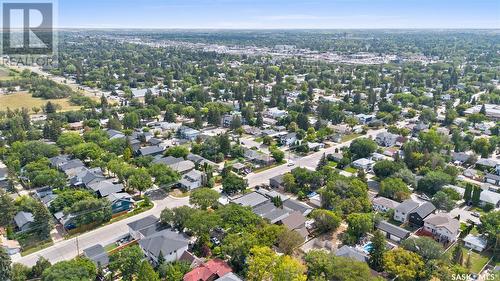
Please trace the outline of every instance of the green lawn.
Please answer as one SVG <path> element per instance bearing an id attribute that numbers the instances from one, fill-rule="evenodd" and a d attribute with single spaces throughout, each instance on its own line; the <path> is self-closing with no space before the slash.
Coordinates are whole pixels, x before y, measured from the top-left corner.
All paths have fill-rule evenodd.
<path id="1" fill-rule="evenodd" d="M 468 249 L 464 249 L 464 265 L 465 267 L 466 263 L 469 253 L 470 254 L 471 260 L 471 269 L 470 267 L 471 272 L 475 273 L 479 273 L 480 271 L 486 264 L 490 258 L 490 257 L 487 256 L 473 251 L 469 251 Z"/>
<path id="2" fill-rule="evenodd" d="M 357 169 L 356 169 L 352 167 L 346 167 L 344 170 L 347 172 L 355 174 L 356 172 L 357 174 Z"/>
<path id="3" fill-rule="evenodd" d="M 54 245 L 53 241 L 51 240 L 49 241 L 43 241 L 39 243 L 34 246 L 28 247 L 22 250 L 21 252 L 21 256 L 25 256 L 34 253 L 43 249 L 51 246 Z"/>
<path id="4" fill-rule="evenodd" d="M 341 141 L 342 142 L 346 142 L 351 140 L 360 136 L 362 136 L 362 134 L 358 134 L 352 133 L 354 134 L 350 134 L 342 136 Z"/>

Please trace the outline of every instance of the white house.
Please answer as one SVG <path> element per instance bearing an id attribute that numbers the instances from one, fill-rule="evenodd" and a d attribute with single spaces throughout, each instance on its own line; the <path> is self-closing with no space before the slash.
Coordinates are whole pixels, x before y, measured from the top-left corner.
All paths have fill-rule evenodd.
<path id="1" fill-rule="evenodd" d="M 487 246 L 487 241 L 484 237 L 480 236 L 476 236 L 471 234 L 468 234 L 464 239 L 464 246 L 467 248 L 472 249 L 476 251 L 481 252 L 485 250 Z"/>
<path id="2" fill-rule="evenodd" d="M 166 230 L 159 231 L 152 234 L 143 238 L 139 241 L 139 245 L 146 256 L 153 264 L 157 265 L 159 255 L 162 254 L 166 262 L 173 262 L 177 260 L 181 257 L 184 252 L 188 250 L 189 240 L 183 236 L 183 235 L 168 229 L 164 229 Z"/>
<path id="3" fill-rule="evenodd" d="M 480 194 L 480 205 L 483 206 L 488 203 L 493 205 L 495 208 L 499 208 L 500 206 L 500 193 L 495 192 L 488 190 L 483 190 Z"/>
<path id="4" fill-rule="evenodd" d="M 407 199 L 400 204 L 395 208 L 394 216 L 394 220 L 401 222 L 405 222 L 408 220 L 409 214 L 419 206 L 419 203 L 416 202 L 411 199 Z"/>
<path id="5" fill-rule="evenodd" d="M 382 212 L 387 212 L 387 211 L 395 209 L 400 203 L 397 202 L 393 200 L 383 197 L 375 197 L 372 202 L 372 206 L 375 211 Z"/>
<path id="6" fill-rule="evenodd" d="M 364 171 L 368 171 L 371 170 L 373 165 L 376 162 L 372 160 L 365 158 L 361 158 L 354 161 L 353 161 L 351 165 L 356 168 L 366 170 Z"/>
<path id="7" fill-rule="evenodd" d="M 204 185 L 205 180 L 205 174 L 197 170 L 191 170 L 191 171 L 183 175 L 180 181 L 179 180 L 179 185 L 183 188 L 187 190 L 192 190 L 200 187 Z"/>
<path id="8" fill-rule="evenodd" d="M 433 236 L 441 242 L 449 243 L 455 241 L 459 233 L 460 223 L 457 219 L 452 218 L 450 214 L 446 213 L 440 213 L 436 214 L 432 214 L 428 216 L 428 217 L 424 219 L 424 230 L 425 230 L 433 234 Z"/>

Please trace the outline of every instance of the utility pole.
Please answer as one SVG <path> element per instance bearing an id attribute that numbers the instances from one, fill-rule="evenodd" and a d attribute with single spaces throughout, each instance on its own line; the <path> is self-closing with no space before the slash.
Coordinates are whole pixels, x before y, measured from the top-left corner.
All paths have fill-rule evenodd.
<path id="1" fill-rule="evenodd" d="M 77 255 L 77 257 L 80 255 L 79 250 L 79 244 L 78 235 L 76 238 Z"/>

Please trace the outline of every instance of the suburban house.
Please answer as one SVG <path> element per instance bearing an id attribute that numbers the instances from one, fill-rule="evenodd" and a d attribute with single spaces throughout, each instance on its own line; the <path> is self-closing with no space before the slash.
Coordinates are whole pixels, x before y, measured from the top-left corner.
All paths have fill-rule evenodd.
<path id="1" fill-rule="evenodd" d="M 139 245 L 147 258 L 154 264 L 157 265 L 159 255 L 162 254 L 166 262 L 172 262 L 178 260 L 184 252 L 188 250 L 189 240 L 179 233 L 173 231 L 169 229 L 163 229 L 165 230 L 158 231 L 139 240 Z"/>
<path id="2" fill-rule="evenodd" d="M 480 205 L 483 206 L 487 204 L 492 204 L 495 208 L 499 208 L 500 206 L 500 193 L 495 192 L 488 190 L 483 190 L 480 194 Z"/>
<path id="3" fill-rule="evenodd" d="M 477 236 L 472 234 L 468 234 L 463 240 L 464 244 L 464 247 L 480 252 L 484 251 L 487 247 L 487 240 L 485 237 L 481 236 Z"/>
<path id="4" fill-rule="evenodd" d="M 350 246 L 346 245 L 344 245 L 339 249 L 335 252 L 335 256 L 343 257 L 348 258 L 361 262 L 366 262 L 368 259 L 368 255 L 362 251 Z"/>
<path id="5" fill-rule="evenodd" d="M 377 224 L 376 228 L 382 232 L 386 237 L 386 238 L 394 241 L 399 242 L 409 237 L 411 233 L 403 228 L 394 225 L 386 221 L 381 221 Z"/>
<path id="6" fill-rule="evenodd" d="M 436 210 L 436 208 L 433 204 L 429 202 L 425 202 L 409 213 L 409 223 L 415 226 L 420 226 L 420 227 L 424 226 L 424 219 L 431 214 Z"/>
<path id="7" fill-rule="evenodd" d="M 382 197 L 377 197 L 372 200 L 372 204 L 373 210 L 380 212 L 386 212 L 390 210 L 394 210 L 400 203 L 395 201 L 388 198 Z"/>
<path id="8" fill-rule="evenodd" d="M 5 189 L 9 187 L 8 174 L 8 168 L 4 167 L 3 167 L 1 168 L 0 169 L 0 188 L 5 188 Z M 2 164 L 1 161 L 0 164 Z"/>
<path id="9" fill-rule="evenodd" d="M 87 185 L 87 187 L 96 193 L 98 197 L 106 197 L 113 193 L 117 193 L 122 192 L 124 188 L 123 184 L 116 184 L 112 182 L 109 180 L 104 180 L 100 181 L 94 181 L 91 183 Z"/>
<path id="10" fill-rule="evenodd" d="M 19 232 L 24 232 L 30 230 L 34 222 L 34 218 L 32 213 L 23 211 L 19 211 L 16 215 L 15 214 L 14 221 Z"/>
<path id="11" fill-rule="evenodd" d="M 367 124 L 371 122 L 375 119 L 375 116 L 373 115 L 361 114 L 359 114 L 355 116 L 359 122 L 359 123 L 363 125 Z"/>
<path id="12" fill-rule="evenodd" d="M 123 192 L 118 192 L 120 193 L 112 193 L 107 196 L 106 199 L 111 202 L 112 212 L 114 214 L 122 212 L 128 211 L 133 208 L 134 202 L 134 201 L 131 196 L 127 193 Z"/>
<path id="13" fill-rule="evenodd" d="M 428 217 L 424 219 L 424 230 L 428 232 L 432 233 L 433 237 L 440 242 L 447 243 L 454 242 L 457 238 L 460 231 L 460 222 L 456 219 L 452 218 L 450 214 L 446 213 L 430 214 Z"/>
<path id="14" fill-rule="evenodd" d="M 495 185 L 500 186 L 500 175 L 494 174 L 486 173 L 484 177 L 485 181 L 486 182 Z"/>
<path id="15" fill-rule="evenodd" d="M 279 136 L 279 140 L 282 145 L 290 146 L 295 144 L 296 143 L 298 139 L 297 138 L 297 134 L 295 133 L 290 133 L 286 134 Z"/>
<path id="16" fill-rule="evenodd" d="M 281 224 L 285 226 L 290 230 L 294 230 L 298 232 L 302 237 L 304 239 L 306 239 L 309 233 L 305 225 L 306 218 L 300 212 L 296 211 L 295 211 L 286 216 L 285 218 L 281 219 Z"/>
<path id="17" fill-rule="evenodd" d="M 411 199 L 407 199 L 398 205 L 395 209 L 394 216 L 394 220 L 401 222 L 405 222 L 408 220 L 409 214 L 419 206 L 419 203 L 416 202 Z"/>
<path id="18" fill-rule="evenodd" d="M 159 221 L 159 219 L 152 215 L 140 219 L 139 219 L 128 224 L 127 225 L 129 229 L 129 233 L 132 238 L 138 240 L 142 238 L 143 238 L 142 234 L 139 232 L 153 225 L 156 225 Z"/>
<path id="19" fill-rule="evenodd" d="M 180 187 L 189 191 L 200 187 L 204 186 L 206 182 L 206 177 L 204 173 L 197 170 L 192 170 L 182 176 L 178 183 Z"/>
<path id="20" fill-rule="evenodd" d="M 376 141 L 378 145 L 385 147 L 390 147 L 395 145 L 397 141 L 399 136 L 396 134 L 391 133 L 387 132 L 382 132 L 376 135 L 375 141 Z"/>
<path id="21" fill-rule="evenodd" d="M 283 189 L 284 189 L 283 184 L 283 175 L 278 175 L 269 179 L 270 185 L 272 188 Z"/>
<path id="22" fill-rule="evenodd" d="M 138 155 L 141 156 L 154 156 L 163 154 L 163 153 L 165 149 L 164 147 L 156 145 L 152 145 L 154 146 L 147 146 L 139 149 L 138 151 Z"/>
<path id="23" fill-rule="evenodd" d="M 289 229 L 297 231 L 303 238 L 307 237 L 308 232 L 305 226 L 305 217 L 312 211 L 311 207 L 303 203 L 288 197 L 275 191 L 268 191 L 264 189 L 261 189 L 244 195 L 232 201 L 232 203 L 251 207 L 253 212 L 256 214 L 272 223 L 282 224 L 288 227 Z M 280 197 L 283 204 L 281 207 L 276 207 L 271 199 L 276 197 Z"/>
<path id="24" fill-rule="evenodd" d="M 375 163 L 373 160 L 365 158 L 361 158 L 356 160 L 351 163 L 351 166 L 358 169 L 362 169 L 366 171 L 370 171 Z"/>
<path id="25" fill-rule="evenodd" d="M 179 128 L 179 131 L 178 131 L 181 138 L 191 141 L 195 140 L 200 134 L 200 131 L 184 126 L 183 126 Z"/>
<path id="26" fill-rule="evenodd" d="M 233 271 L 227 263 L 220 259 L 214 259 L 200 265 L 184 275 L 183 281 L 203 281 L 222 280 L 218 278 L 220 278 Z"/>
<path id="27" fill-rule="evenodd" d="M 83 250 L 83 252 L 84 256 L 91 260 L 96 266 L 101 266 L 106 267 L 109 263 L 109 257 L 103 246 L 101 244 L 97 244 L 97 245 L 92 246 Z"/>
<path id="28" fill-rule="evenodd" d="M 5 237 L 4 236 L 0 236 L 0 246 L 6 251 L 8 255 L 14 255 L 20 253 L 21 249 L 21 247 L 18 241 L 16 240 L 9 240 Z"/>

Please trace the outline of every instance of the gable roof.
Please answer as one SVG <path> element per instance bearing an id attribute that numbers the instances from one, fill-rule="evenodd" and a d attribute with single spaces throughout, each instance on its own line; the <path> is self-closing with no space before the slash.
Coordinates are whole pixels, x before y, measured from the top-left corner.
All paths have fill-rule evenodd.
<path id="1" fill-rule="evenodd" d="M 496 206 L 499 203 L 500 199 L 500 193 L 495 192 L 488 190 L 483 190 L 480 194 L 480 201 L 486 202 L 492 204 Z"/>
<path id="2" fill-rule="evenodd" d="M 173 231 L 166 229 L 148 236 L 140 240 L 139 244 L 143 250 L 149 253 L 153 256 L 158 257 L 161 251 L 162 255 L 167 255 L 178 250 L 188 246 L 189 240 L 182 235 Z"/>
<path id="3" fill-rule="evenodd" d="M 397 207 L 400 203 L 395 201 L 388 198 L 379 196 L 379 197 L 374 198 L 372 201 L 372 203 L 378 205 L 393 209 Z"/>
<path id="4" fill-rule="evenodd" d="M 125 187 L 121 184 L 115 184 L 108 180 L 104 180 L 102 181 L 94 182 L 89 184 L 88 187 L 98 194 L 102 197 L 105 197 L 113 193 L 117 193 L 123 190 L 124 188 Z"/>
<path id="5" fill-rule="evenodd" d="M 430 202 L 426 202 L 416 208 L 412 213 L 416 213 L 422 218 L 423 218 L 427 216 L 436 210 L 436 207 Z"/>
<path id="6" fill-rule="evenodd" d="M 358 261 L 365 262 L 366 262 L 367 258 L 368 258 L 366 254 L 352 247 L 345 245 L 344 244 L 335 254 L 336 256 L 350 258 Z"/>
<path id="7" fill-rule="evenodd" d="M 232 202 L 243 206 L 247 206 L 254 207 L 263 203 L 269 200 L 267 197 L 257 192 L 251 192 L 236 199 Z"/>
<path id="8" fill-rule="evenodd" d="M 377 226 L 377 228 L 385 232 L 395 236 L 399 238 L 403 239 L 409 236 L 410 234 L 410 232 L 398 226 L 392 224 L 386 221 L 380 221 Z"/>
<path id="9" fill-rule="evenodd" d="M 452 218 L 450 214 L 446 213 L 439 213 L 437 214 L 433 214 L 424 219 L 424 222 L 427 223 L 431 224 L 437 227 L 442 227 L 448 230 L 449 232 L 454 233 L 458 233 L 458 231 L 460 227 L 460 222 L 456 219 Z"/>
<path id="10" fill-rule="evenodd" d="M 93 246 L 83 250 L 84 255 L 94 262 L 96 265 L 100 264 L 101 266 L 105 266 L 109 264 L 109 258 L 103 246 L 99 244 Z"/>
<path id="11" fill-rule="evenodd" d="M 231 272 L 232 270 L 227 263 L 222 260 L 218 259 L 213 259 L 203 264 L 184 275 L 183 281 L 201 281 L 214 280 Z"/>
<path id="12" fill-rule="evenodd" d="M 26 224 L 34 222 L 34 218 L 32 213 L 23 211 L 20 211 L 15 215 L 14 220 L 16 224 L 19 228 L 22 228 Z"/>
<path id="13" fill-rule="evenodd" d="M 419 206 L 419 203 L 414 201 L 411 199 L 407 199 L 397 206 L 395 209 L 401 212 L 403 212 L 407 213 L 415 209 Z"/>
<path id="14" fill-rule="evenodd" d="M 286 226 L 288 228 L 292 230 L 301 228 L 305 223 L 305 217 L 299 212 L 294 212 L 285 218 L 281 220 L 282 224 Z"/>
<path id="15" fill-rule="evenodd" d="M 134 231 L 138 231 L 147 227 L 151 225 L 155 224 L 160 220 L 154 216 L 153 215 L 149 215 L 149 216 L 137 220 L 127 224 L 128 227 Z"/>

